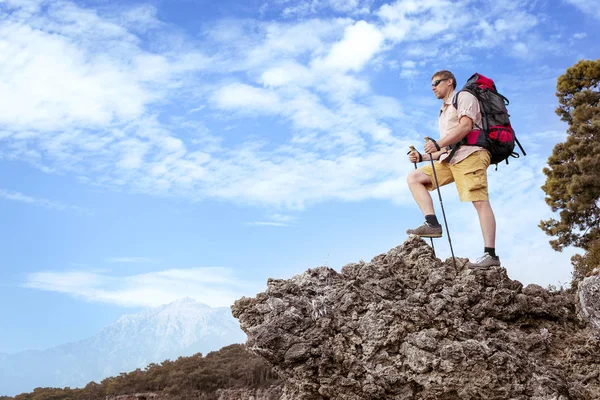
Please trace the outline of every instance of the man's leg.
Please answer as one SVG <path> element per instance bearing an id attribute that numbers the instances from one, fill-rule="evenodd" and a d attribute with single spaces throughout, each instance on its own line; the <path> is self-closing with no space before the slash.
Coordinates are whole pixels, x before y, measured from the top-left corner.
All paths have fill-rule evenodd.
<path id="1" fill-rule="evenodd" d="M 434 214 L 433 202 L 428 190 L 427 187 L 432 185 L 432 182 L 429 176 L 417 168 L 409 174 L 407 180 L 408 185 L 414 199 L 424 215 Z"/>
<path id="2" fill-rule="evenodd" d="M 496 221 L 489 200 L 487 179 L 487 175 L 486 171 L 489 165 L 490 159 L 489 151 L 477 151 L 458 163 L 453 167 L 456 173 L 455 178 L 461 201 L 467 201 L 472 202 L 477 211 L 484 241 L 484 255 L 475 262 L 468 265 L 473 268 L 499 266 L 500 261 L 495 252 Z"/>
<path id="3" fill-rule="evenodd" d="M 430 164 L 427 164 L 422 167 L 411 172 L 407 178 L 407 182 L 414 198 L 425 217 L 426 222 L 422 225 L 414 229 L 408 229 L 406 234 L 413 234 L 425 237 L 431 237 L 436 238 L 442 236 L 442 228 L 434 212 L 433 201 L 429 191 L 433 189 L 433 171 Z M 453 177 L 449 168 L 436 162 L 436 171 L 440 187 L 453 181 Z"/>
<path id="4" fill-rule="evenodd" d="M 472 202 L 476 209 L 478 214 L 483 236 L 484 242 L 484 246 L 487 248 L 495 248 L 496 223 L 494 214 L 489 201 L 474 201 Z"/>

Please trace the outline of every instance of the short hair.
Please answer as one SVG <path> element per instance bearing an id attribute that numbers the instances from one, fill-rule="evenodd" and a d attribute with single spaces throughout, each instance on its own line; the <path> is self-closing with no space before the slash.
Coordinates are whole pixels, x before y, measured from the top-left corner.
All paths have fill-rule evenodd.
<path id="1" fill-rule="evenodd" d="M 432 81 L 434 77 L 438 77 L 441 79 L 452 79 L 453 88 L 456 89 L 456 79 L 452 72 L 446 70 L 442 70 L 437 72 L 432 76 Z"/>

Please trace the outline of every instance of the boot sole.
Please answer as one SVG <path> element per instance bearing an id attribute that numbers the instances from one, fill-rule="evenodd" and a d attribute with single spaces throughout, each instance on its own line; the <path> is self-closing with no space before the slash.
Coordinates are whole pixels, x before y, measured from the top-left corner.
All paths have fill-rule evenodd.
<path id="1" fill-rule="evenodd" d="M 468 263 L 467 266 L 468 269 L 487 269 L 495 267 L 501 267 L 501 265 L 491 265 L 481 266 Z"/>
<path id="2" fill-rule="evenodd" d="M 409 233 L 409 235 L 416 235 L 421 237 L 430 238 L 441 238 L 442 236 L 442 234 L 425 234 Z"/>

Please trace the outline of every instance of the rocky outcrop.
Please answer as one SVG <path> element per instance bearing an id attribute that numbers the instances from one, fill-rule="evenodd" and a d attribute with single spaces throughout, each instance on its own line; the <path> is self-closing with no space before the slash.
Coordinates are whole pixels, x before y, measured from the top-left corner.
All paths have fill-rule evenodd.
<path id="1" fill-rule="evenodd" d="M 469 270 L 464 265 L 467 260 L 458 258 L 454 268 L 451 258 L 443 263 L 435 258 L 429 246 L 420 238 L 410 237 L 404 244 L 376 257 L 372 261 L 346 265 L 339 272 L 327 267 L 311 269 L 288 280 L 269 280 L 267 291 L 252 298 L 241 298 L 231 308 L 248 337 L 247 346 L 255 353 L 268 360 L 284 383 L 282 400 L 318 399 L 600 399 L 600 339 L 592 326 L 597 320 L 598 305 L 584 295 L 585 306 L 579 306 L 578 295 L 566 292 L 550 292 L 537 285 L 523 287 L 520 282 L 509 279 L 504 268 L 498 267 L 482 270 Z"/>
<path id="2" fill-rule="evenodd" d="M 225 389 L 217 391 L 218 400 L 280 400 L 282 393 L 282 388 L 278 386 L 274 386 L 267 389 Z"/>
<path id="3" fill-rule="evenodd" d="M 580 314 L 583 320 L 587 320 L 594 329 L 600 332 L 600 268 L 594 269 L 594 275 L 584 279 L 578 284 L 578 288 L 580 308 Z"/>
<path id="4" fill-rule="evenodd" d="M 156 393 L 150 392 L 143 393 L 137 393 L 125 395 L 106 396 L 104 400 L 164 400 L 168 399 L 168 396 Z"/>

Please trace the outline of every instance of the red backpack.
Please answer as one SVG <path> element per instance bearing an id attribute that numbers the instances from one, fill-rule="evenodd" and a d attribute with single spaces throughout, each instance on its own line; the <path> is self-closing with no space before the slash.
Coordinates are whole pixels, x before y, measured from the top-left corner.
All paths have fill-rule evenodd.
<path id="1" fill-rule="evenodd" d="M 490 164 L 497 164 L 505 160 L 508 165 L 508 157 L 518 158 L 519 154 L 514 152 L 515 142 L 525 156 L 526 153 L 516 137 L 510 122 L 507 107 L 509 100 L 498 92 L 493 80 L 475 72 L 468 80 L 461 90 L 456 93 L 453 99 L 453 105 L 456 109 L 458 94 L 463 91 L 469 92 L 478 99 L 482 118 L 482 127 L 476 125 L 472 131 L 458 143 L 453 146 L 452 151 L 447 160 L 448 162 L 461 145 L 474 145 L 486 148 L 491 154 Z"/>

